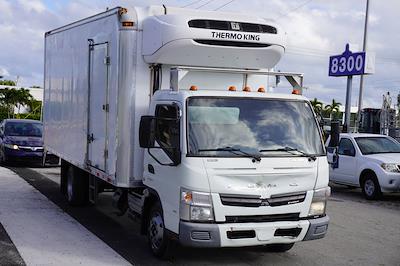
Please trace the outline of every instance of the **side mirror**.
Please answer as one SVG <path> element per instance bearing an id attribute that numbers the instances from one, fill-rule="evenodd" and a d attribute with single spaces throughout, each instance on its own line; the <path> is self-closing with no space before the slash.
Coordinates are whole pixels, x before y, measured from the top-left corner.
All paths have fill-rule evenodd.
<path id="1" fill-rule="evenodd" d="M 344 151 L 343 149 L 343 155 L 350 156 L 354 156 L 354 155 L 353 151 L 349 149 L 345 149 Z"/>
<path id="2" fill-rule="evenodd" d="M 340 132 L 340 125 L 338 121 L 332 121 L 331 124 L 331 136 L 330 140 L 329 147 L 335 147 L 339 146 Z"/>
<path id="3" fill-rule="evenodd" d="M 328 147 L 327 150 L 327 159 L 329 164 L 335 165 L 337 162 L 337 157 L 338 159 L 337 153 L 337 149 L 334 147 Z"/>
<path id="4" fill-rule="evenodd" d="M 142 116 L 141 118 L 139 132 L 139 139 L 140 147 L 143 148 L 153 148 L 155 144 L 155 134 L 156 120 L 154 116 Z"/>

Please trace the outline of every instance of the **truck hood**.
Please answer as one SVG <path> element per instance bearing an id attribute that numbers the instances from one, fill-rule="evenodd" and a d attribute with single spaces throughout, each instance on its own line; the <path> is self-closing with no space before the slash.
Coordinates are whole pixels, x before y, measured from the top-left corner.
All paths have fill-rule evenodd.
<path id="1" fill-rule="evenodd" d="M 308 191 L 314 189 L 317 179 L 318 160 L 309 162 L 307 158 L 302 157 L 270 158 L 263 157 L 261 162 L 252 163 L 251 158 L 208 158 L 203 160 L 207 170 L 211 192 L 216 193 L 261 196 L 261 198 L 269 198 L 274 195 Z"/>
<path id="2" fill-rule="evenodd" d="M 364 155 L 366 158 L 371 159 L 379 163 L 400 163 L 400 153 L 379 153 L 381 154 L 376 154 Z"/>
<path id="3" fill-rule="evenodd" d="M 6 136 L 4 140 L 5 143 L 11 144 L 15 144 L 21 146 L 27 146 L 42 147 L 43 145 L 43 141 L 41 137 L 34 137 L 16 136 Z"/>

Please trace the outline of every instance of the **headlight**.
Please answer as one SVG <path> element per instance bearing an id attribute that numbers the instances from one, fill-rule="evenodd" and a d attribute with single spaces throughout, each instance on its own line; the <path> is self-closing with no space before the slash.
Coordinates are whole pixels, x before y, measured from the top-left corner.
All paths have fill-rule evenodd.
<path id="1" fill-rule="evenodd" d="M 4 146 L 10 149 L 17 150 L 19 149 L 19 146 L 14 144 L 4 144 Z"/>
<path id="2" fill-rule="evenodd" d="M 393 163 L 382 163 L 381 166 L 385 171 L 390 172 L 400 172 L 399 166 L 397 164 Z"/>
<path id="3" fill-rule="evenodd" d="M 197 192 L 184 189 L 181 189 L 180 214 L 180 218 L 185 221 L 197 221 L 201 222 L 214 221 L 214 217 L 211 197 L 210 193 Z"/>
<path id="4" fill-rule="evenodd" d="M 309 212 L 309 216 L 317 216 L 324 215 L 326 211 L 326 206 L 327 198 L 331 195 L 331 191 L 330 187 L 319 189 L 314 191 L 312 202 L 310 206 Z"/>

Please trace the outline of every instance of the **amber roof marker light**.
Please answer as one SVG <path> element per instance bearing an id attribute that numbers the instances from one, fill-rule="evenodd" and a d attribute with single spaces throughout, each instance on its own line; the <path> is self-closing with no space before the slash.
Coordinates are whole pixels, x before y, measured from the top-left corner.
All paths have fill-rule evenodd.
<path id="1" fill-rule="evenodd" d="M 236 86 L 231 86 L 227 89 L 230 91 L 236 91 Z"/>
<path id="2" fill-rule="evenodd" d="M 245 86 L 243 89 L 244 92 L 251 92 L 251 87 L 249 86 Z"/>
<path id="3" fill-rule="evenodd" d="M 258 92 L 263 93 L 267 92 L 266 91 L 264 87 L 260 87 L 258 90 Z"/>
<path id="4" fill-rule="evenodd" d="M 297 95 L 301 95 L 302 94 L 300 89 L 293 89 L 292 94 Z"/>
<path id="5" fill-rule="evenodd" d="M 198 87 L 194 85 L 192 85 L 189 90 L 192 91 L 197 91 L 198 89 Z"/>

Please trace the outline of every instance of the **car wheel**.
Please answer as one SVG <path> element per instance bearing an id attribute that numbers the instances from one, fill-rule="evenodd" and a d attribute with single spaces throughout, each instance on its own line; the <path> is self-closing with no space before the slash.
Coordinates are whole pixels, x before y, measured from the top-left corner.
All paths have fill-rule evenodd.
<path id="1" fill-rule="evenodd" d="M 8 160 L 4 152 L 5 151 L 0 150 L 0 165 L 3 165 L 4 166 L 8 164 Z"/>
<path id="2" fill-rule="evenodd" d="M 282 253 L 287 251 L 291 249 L 294 245 L 294 243 L 291 243 L 287 244 L 275 244 L 267 245 L 267 250 L 271 252 Z"/>
<path id="3" fill-rule="evenodd" d="M 367 173 L 363 179 L 363 180 L 361 185 L 362 191 L 366 199 L 371 200 L 379 199 L 382 195 L 381 189 L 378 181 L 375 175 L 376 174 L 368 173 Z"/>
<path id="4" fill-rule="evenodd" d="M 155 203 L 152 207 L 149 214 L 148 224 L 147 231 L 148 243 L 151 250 L 154 255 L 159 258 L 163 259 L 167 259 L 171 256 L 172 250 L 172 246 L 173 244 L 166 231 L 163 216 L 163 212 L 160 203 Z"/>
<path id="5" fill-rule="evenodd" d="M 67 188 L 66 195 L 68 203 L 72 206 L 82 206 L 88 204 L 88 192 L 89 188 L 88 181 L 88 174 L 82 170 L 70 164 L 67 171 Z"/>

